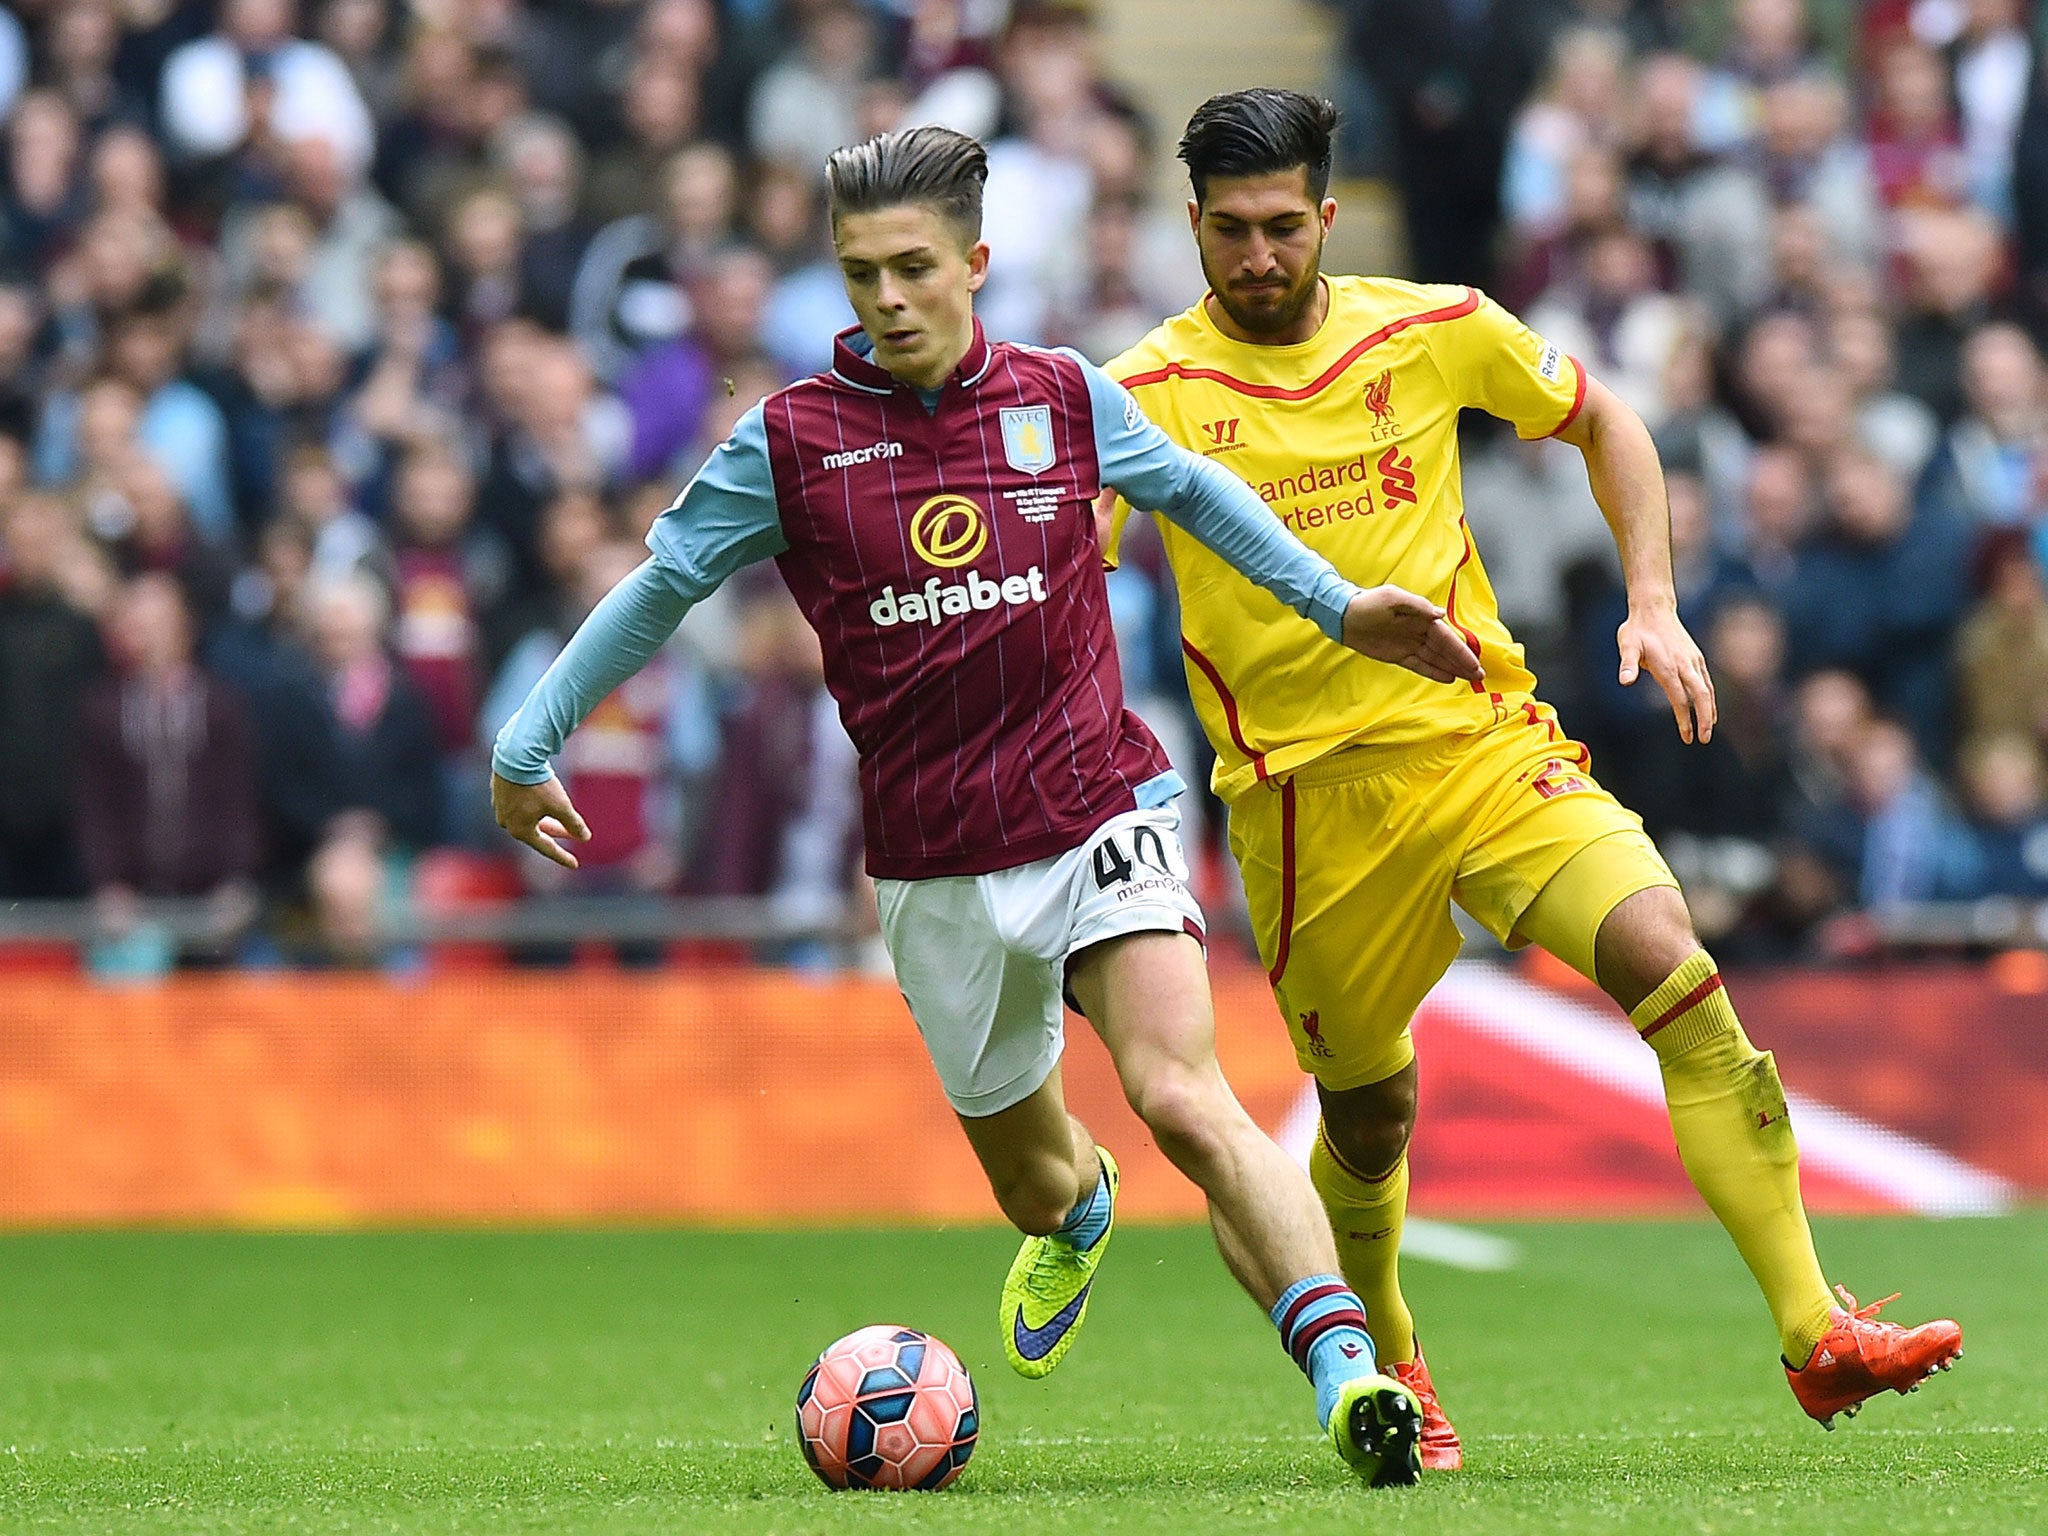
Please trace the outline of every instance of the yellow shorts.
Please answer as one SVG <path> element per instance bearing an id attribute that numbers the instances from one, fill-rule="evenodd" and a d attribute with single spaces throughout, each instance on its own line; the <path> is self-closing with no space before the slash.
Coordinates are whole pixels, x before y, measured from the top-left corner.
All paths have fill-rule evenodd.
<path id="1" fill-rule="evenodd" d="M 1587 749 L 1563 736 L 1550 707 L 1530 702 L 1484 730 L 1425 744 L 1345 749 L 1239 798 L 1230 809 L 1230 842 L 1242 868 L 1256 941 L 1303 1068 L 1333 1091 L 1379 1082 L 1413 1061 L 1409 1019 L 1461 948 L 1448 905 L 1454 900 L 1503 942 L 1517 948 L 1530 940 L 1516 926 L 1535 897 L 1576 855 L 1594 849 L 1574 870 L 1569 933 L 1541 935 L 1564 958 L 1589 970 L 1594 932 L 1620 901 L 1642 889 L 1678 884 L 1633 814 L 1591 778 Z"/>

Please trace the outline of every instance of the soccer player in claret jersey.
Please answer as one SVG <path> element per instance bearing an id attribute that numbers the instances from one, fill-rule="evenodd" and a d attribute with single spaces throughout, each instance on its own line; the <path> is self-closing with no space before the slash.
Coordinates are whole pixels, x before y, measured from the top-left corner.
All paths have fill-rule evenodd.
<path id="1" fill-rule="evenodd" d="M 1716 713 L 1707 667 L 1676 613 L 1662 468 L 1642 420 L 1582 368 L 1477 290 L 1320 273 L 1320 253 L 1337 207 L 1326 195 L 1335 109 L 1294 91 L 1250 90 L 1211 98 L 1191 118 L 1179 150 L 1191 174 L 1190 218 L 1211 291 L 1107 366 L 1166 433 L 1250 482 L 1286 525 L 1355 580 L 1392 583 L 1438 599 L 1483 662 L 1484 679 L 1450 690 L 1304 642 L 1281 608 L 1171 523 L 1161 525 L 1180 594 L 1190 686 L 1218 758 L 1215 774 L 1271 984 L 1322 1106 L 1310 1171 L 1334 1227 L 1343 1273 L 1365 1302 L 1380 1361 L 1424 1400 L 1424 1466 L 1456 1468 L 1462 1452 L 1425 1368 L 1397 1276 L 1417 1082 L 1409 1018 L 1459 949 L 1452 900 L 1510 945 L 1537 942 L 1598 984 L 1626 1010 L 1660 1063 L 1681 1160 L 1764 1291 L 1799 1406 L 1825 1425 L 1887 1387 L 1904 1393 L 1960 1354 L 1961 1330 L 1949 1320 L 1903 1330 L 1828 1294 L 1801 1202 L 1795 1141 L 1774 1061 L 1747 1040 L 1671 874 L 1633 815 L 1597 785 L 1584 747 L 1566 737 L 1504 625 L 1462 512 L 1455 424 L 1468 406 L 1509 420 L 1524 438 L 1559 436 L 1580 450 L 1623 559 L 1630 614 L 1618 633 L 1621 683 L 1648 672 L 1667 694 L 1684 740 L 1708 739 Z"/>
<path id="2" fill-rule="evenodd" d="M 1311 1185 L 1240 1107 L 1217 1067 L 1198 909 L 1188 891 L 1173 799 L 1182 786 L 1147 729 L 1124 708 L 1093 509 L 1103 485 L 1165 516 L 1291 611 L 1288 620 L 1444 688 L 1478 675 L 1478 662 L 1435 604 L 1389 587 L 1362 592 L 1285 531 L 1244 483 L 1169 442 L 1125 391 L 1076 355 L 987 341 L 971 311 L 989 254 L 979 235 L 986 153 L 972 138 L 924 127 L 837 151 L 827 164 L 835 247 L 859 326 L 838 336 L 832 369 L 774 394 L 747 414 L 650 532 L 652 556 L 601 602 L 498 738 L 492 789 L 499 824 L 547 856 L 573 868 L 569 842 L 589 835 L 548 764 L 575 723 L 662 644 L 688 609 L 743 563 L 773 557 L 823 645 L 827 682 L 859 754 L 866 854 L 898 983 L 1003 1213 L 1027 1235 L 1003 1288 L 1000 1322 L 1007 1358 L 1026 1377 L 1049 1373 L 1076 1338 L 1113 1224 L 1117 1165 L 1064 1106 L 1059 1068 L 1064 988 L 1105 1040 L 1128 1098 L 1168 1157 L 1204 1191 L 1227 1267 L 1268 1313 L 1315 1390 L 1320 1421 L 1345 1460 L 1373 1485 L 1415 1481 L 1421 1420 L 1413 1390 L 1382 1375 Z"/>

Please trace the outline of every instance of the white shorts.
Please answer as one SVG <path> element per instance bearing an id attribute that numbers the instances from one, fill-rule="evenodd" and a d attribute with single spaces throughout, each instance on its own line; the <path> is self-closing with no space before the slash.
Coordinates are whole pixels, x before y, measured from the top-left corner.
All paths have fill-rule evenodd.
<path id="1" fill-rule="evenodd" d="M 1020 1103 L 1043 1084 L 1062 1054 L 1066 963 L 1076 951 L 1110 938 L 1140 931 L 1186 932 L 1203 940 L 1202 913 L 1188 887 L 1188 868 L 1178 835 L 1179 811 L 1170 805 L 1115 816 L 1072 851 L 1012 868 L 976 876 L 876 881 L 881 927 L 901 990 L 924 1039 L 949 1102 L 962 1117 L 987 1117 Z"/>

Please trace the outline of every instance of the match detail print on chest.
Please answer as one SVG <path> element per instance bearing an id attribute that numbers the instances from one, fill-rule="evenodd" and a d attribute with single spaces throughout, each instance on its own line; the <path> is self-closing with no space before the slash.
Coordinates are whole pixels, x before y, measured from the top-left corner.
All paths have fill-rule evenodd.
<path id="1" fill-rule="evenodd" d="M 912 554 L 925 565 L 952 570 L 988 552 L 1006 528 L 1033 529 L 1057 522 L 1064 507 L 1083 498 L 1076 469 L 1058 449 L 1052 406 L 1026 401 L 998 407 L 993 413 L 968 413 L 949 401 L 908 433 L 927 473 L 909 495 L 903 495 L 899 466 L 896 514 L 903 519 Z"/>
<path id="2" fill-rule="evenodd" d="M 1024 403 L 999 408 L 998 417 L 1008 481 L 995 489 L 1026 524 L 1044 524 L 1056 519 L 1062 503 L 1073 495 L 1072 466 L 1060 464 L 1054 445 L 1052 410 L 1049 405 Z"/>

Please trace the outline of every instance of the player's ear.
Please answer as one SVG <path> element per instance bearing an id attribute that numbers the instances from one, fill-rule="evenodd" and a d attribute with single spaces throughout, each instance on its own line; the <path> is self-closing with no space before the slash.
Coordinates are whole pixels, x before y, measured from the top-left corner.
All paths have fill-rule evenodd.
<path id="1" fill-rule="evenodd" d="M 977 240 L 967 251 L 965 257 L 969 269 L 968 288 L 970 293 L 977 292 L 985 283 L 990 255 L 990 247 L 986 242 Z"/>
<path id="2" fill-rule="evenodd" d="M 1201 210 L 1200 204 L 1196 199 L 1190 198 L 1186 205 L 1191 231 L 1199 237 Z"/>
<path id="3" fill-rule="evenodd" d="M 1319 211 L 1323 232 L 1326 237 L 1331 231 L 1338 208 L 1336 198 L 1326 196 L 1322 201 Z"/>

